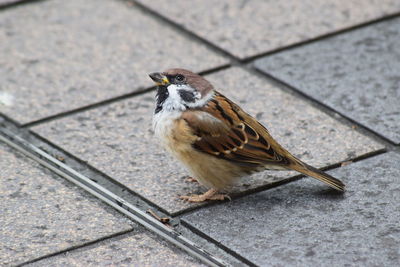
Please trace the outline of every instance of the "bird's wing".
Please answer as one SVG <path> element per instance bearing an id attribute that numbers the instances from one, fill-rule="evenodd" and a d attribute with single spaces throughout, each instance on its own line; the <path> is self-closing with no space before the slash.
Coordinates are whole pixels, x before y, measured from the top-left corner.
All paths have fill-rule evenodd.
<path id="1" fill-rule="evenodd" d="M 199 151 L 227 160 L 247 168 L 257 168 L 266 165 L 279 165 L 284 166 L 289 164 L 288 160 L 282 152 L 286 151 L 275 141 L 271 137 L 266 129 L 255 119 L 246 113 L 238 106 L 222 95 L 216 92 L 215 97 L 208 102 L 205 106 L 197 110 L 189 110 L 184 112 L 182 117 L 198 138 L 194 142 L 192 146 Z"/>

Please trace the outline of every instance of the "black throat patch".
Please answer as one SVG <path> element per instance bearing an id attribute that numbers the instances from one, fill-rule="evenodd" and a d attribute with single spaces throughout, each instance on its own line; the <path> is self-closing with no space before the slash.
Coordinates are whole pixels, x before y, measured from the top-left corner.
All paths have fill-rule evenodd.
<path id="1" fill-rule="evenodd" d="M 168 98 L 169 94 L 167 87 L 168 86 L 158 86 L 156 97 L 157 101 L 155 110 L 155 114 L 161 111 L 162 110 L 162 106 L 166 99 Z"/>

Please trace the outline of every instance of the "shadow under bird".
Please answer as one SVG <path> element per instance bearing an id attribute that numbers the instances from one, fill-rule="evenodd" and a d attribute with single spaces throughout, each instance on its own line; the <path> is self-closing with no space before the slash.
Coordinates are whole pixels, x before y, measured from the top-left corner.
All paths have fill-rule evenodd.
<path id="1" fill-rule="evenodd" d="M 158 85 L 156 96 L 156 105 L 153 118 L 153 126 L 155 134 L 161 141 L 164 147 L 186 166 L 196 180 L 209 189 L 206 193 L 199 195 L 183 196 L 179 198 L 194 202 L 200 202 L 208 200 L 223 200 L 229 197 L 220 191 L 233 184 L 236 180 L 245 175 L 264 170 L 294 170 L 317 179 L 337 190 L 344 191 L 345 185 L 339 180 L 303 162 L 294 156 L 273 139 L 266 128 L 255 119 L 226 97 L 215 90 L 211 83 L 199 75 L 187 70 L 175 68 L 166 71 L 149 74 L 150 78 Z"/>

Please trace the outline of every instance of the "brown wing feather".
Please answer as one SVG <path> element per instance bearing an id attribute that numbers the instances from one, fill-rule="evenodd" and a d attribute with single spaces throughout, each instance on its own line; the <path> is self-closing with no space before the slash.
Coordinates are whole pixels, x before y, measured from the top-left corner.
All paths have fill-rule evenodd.
<path id="1" fill-rule="evenodd" d="M 238 106 L 222 95 L 216 92 L 214 99 L 210 100 L 204 107 L 198 110 L 186 111 L 182 117 L 197 137 L 191 146 L 200 151 L 229 161 L 239 166 L 246 172 L 252 172 L 264 167 L 279 167 L 292 169 L 315 178 L 340 191 L 344 191 L 345 185 L 339 180 L 301 161 L 292 155 L 275 141 L 264 126 L 245 112 Z"/>
<path id="2" fill-rule="evenodd" d="M 289 161 L 279 153 L 285 151 L 281 146 L 272 140 L 272 145 L 271 143 L 268 131 L 252 117 L 246 113 L 238 106 L 217 92 L 215 97 L 199 110 L 187 111 L 182 116 L 193 130 L 193 133 L 199 137 L 193 144 L 193 147 L 198 150 L 232 162 L 247 168 L 257 168 L 267 165 L 288 165 Z"/>

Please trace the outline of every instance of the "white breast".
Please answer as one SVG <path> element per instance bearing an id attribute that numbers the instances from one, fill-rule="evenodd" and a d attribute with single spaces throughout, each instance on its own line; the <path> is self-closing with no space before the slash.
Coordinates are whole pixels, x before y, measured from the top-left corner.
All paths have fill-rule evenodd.
<path id="1" fill-rule="evenodd" d="M 168 144 L 168 135 L 169 137 L 174 126 L 174 121 L 181 116 L 182 112 L 182 111 L 177 110 L 173 110 L 173 111 L 163 109 L 159 112 L 153 116 L 153 129 L 156 137 L 159 138 L 164 146 L 168 149 L 169 149 Z"/>

